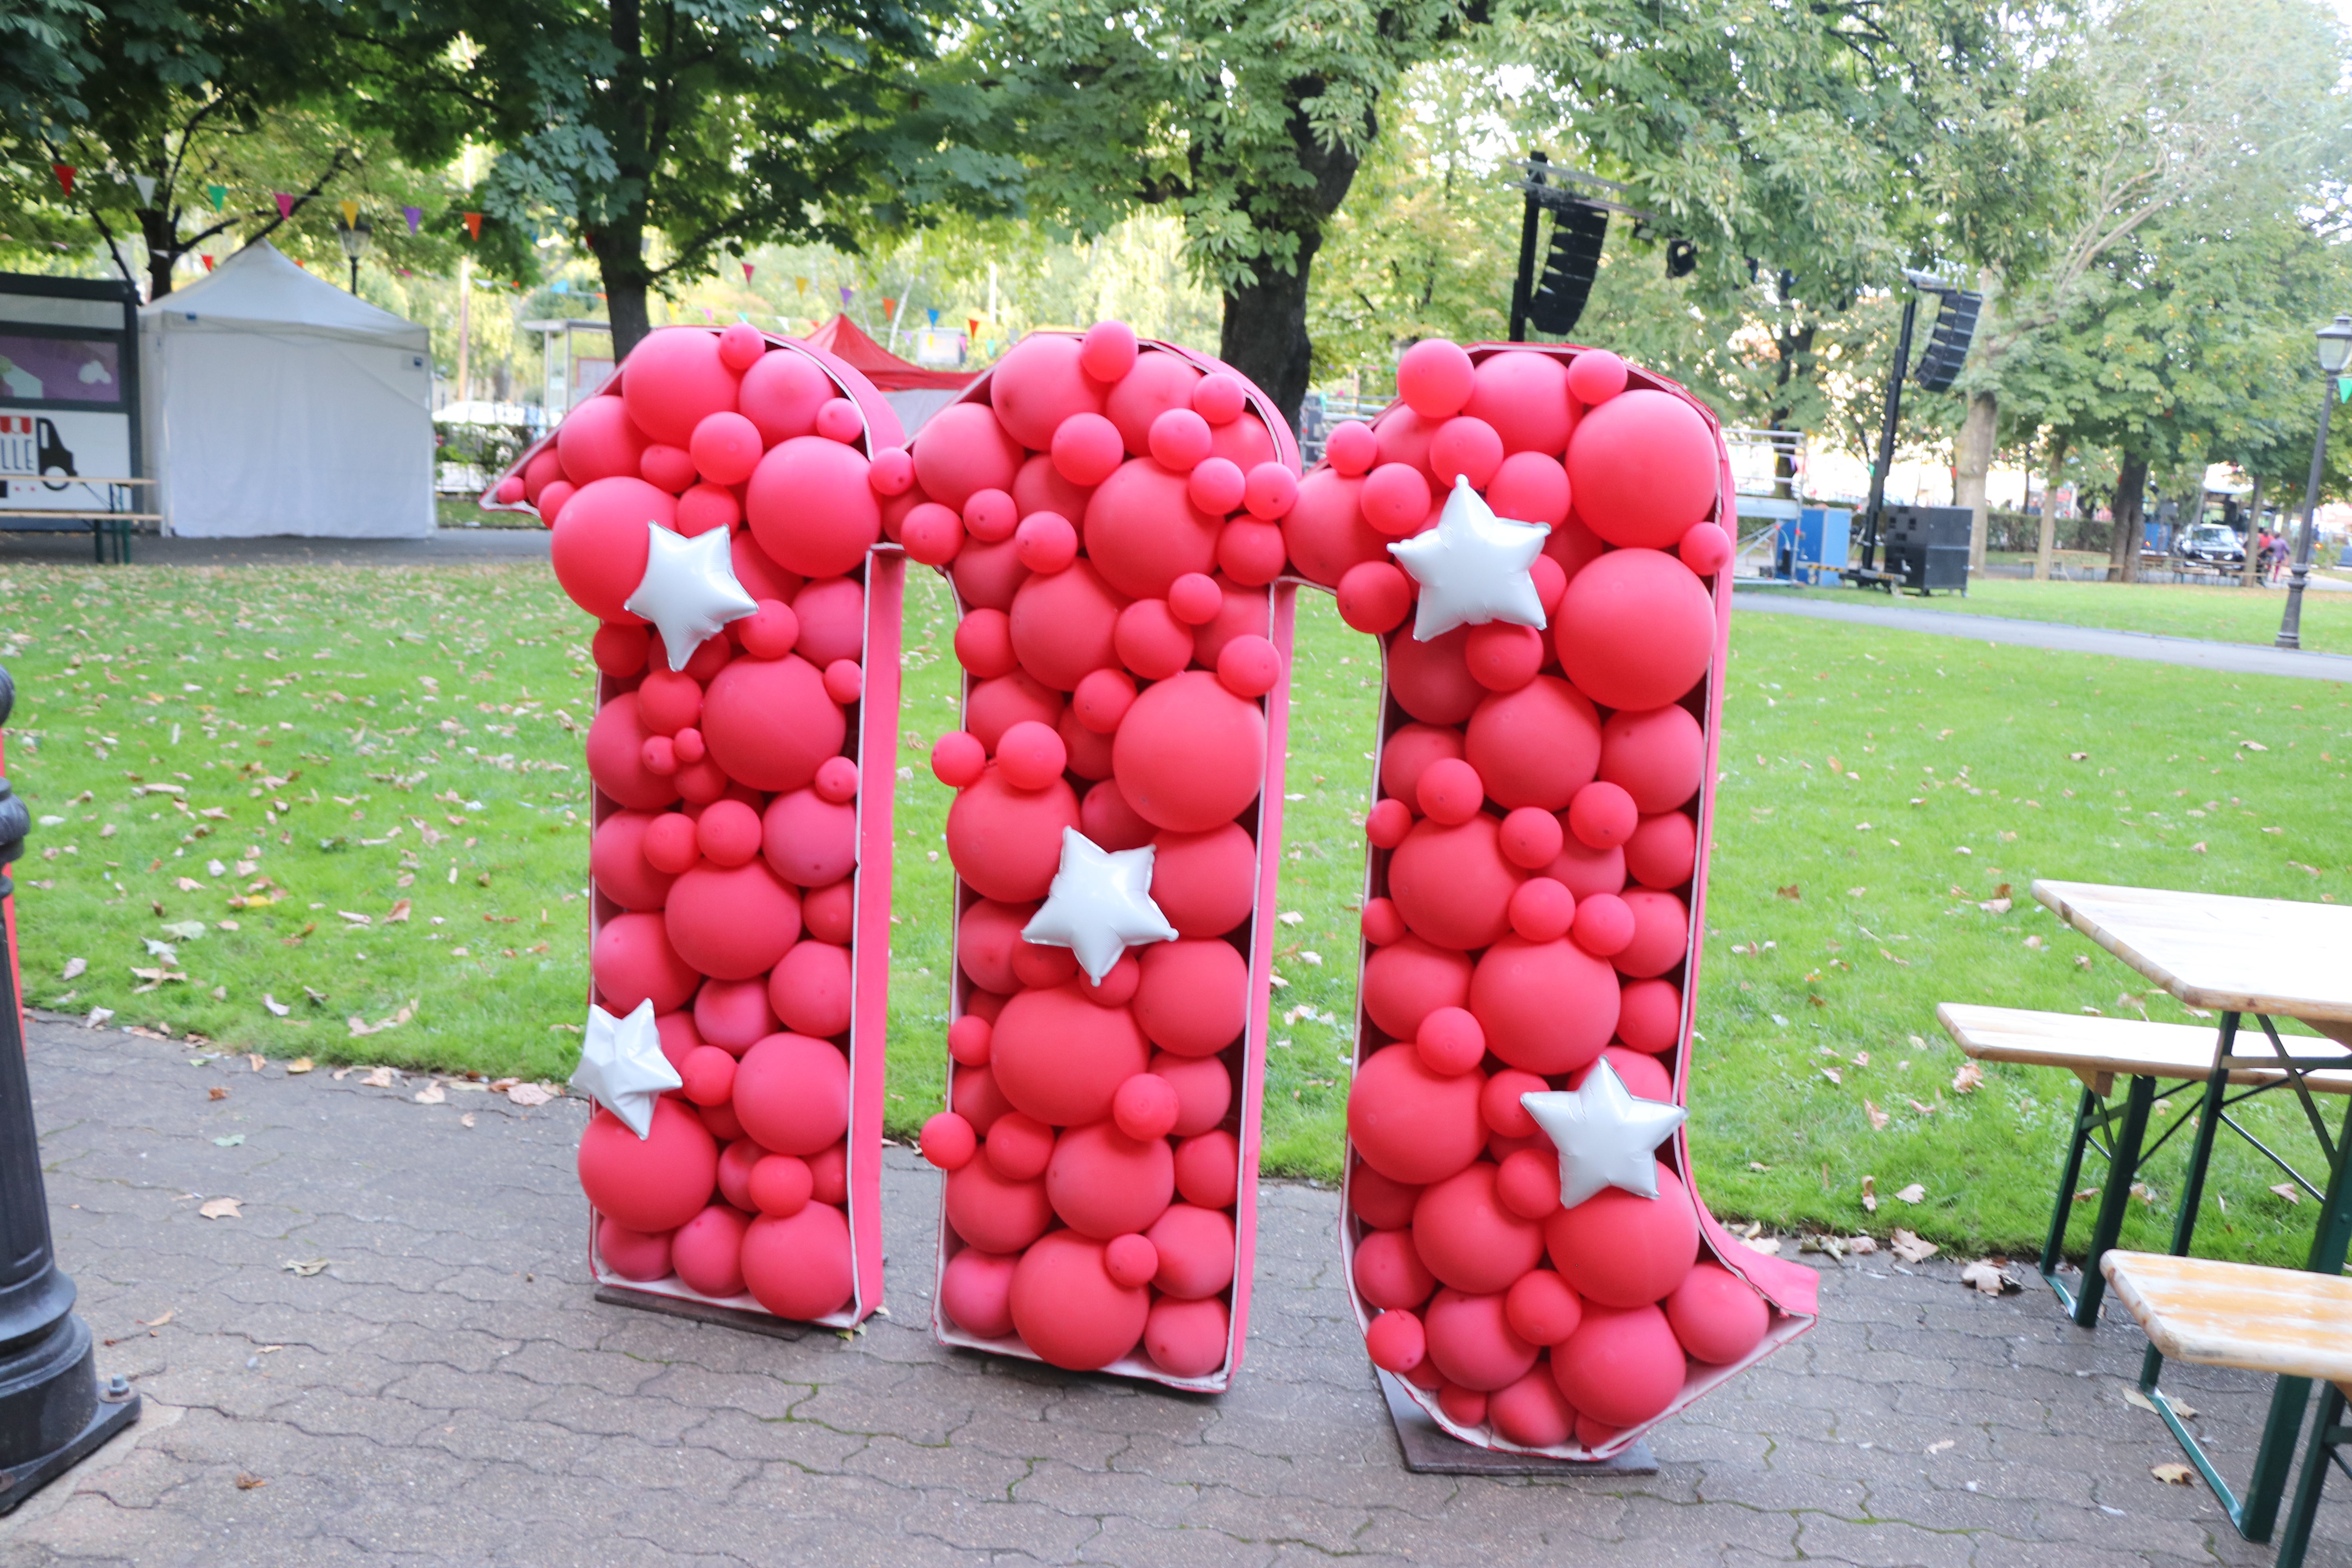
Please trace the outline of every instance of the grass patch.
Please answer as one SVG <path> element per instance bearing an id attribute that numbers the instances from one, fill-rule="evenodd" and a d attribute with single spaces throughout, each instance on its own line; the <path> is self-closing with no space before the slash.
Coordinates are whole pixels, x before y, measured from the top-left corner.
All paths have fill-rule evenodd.
<path id="1" fill-rule="evenodd" d="M 1892 602 L 1907 607 L 2052 622 L 2207 640 L 2271 645 L 2278 631 L 2286 599 L 2286 590 L 2220 585 L 2037 582 L 2024 579 L 1978 577 L 1965 596 L 1942 593 L 1925 600 L 1899 595 Z M 2323 587 L 2305 591 L 2299 637 L 2305 649 L 2334 653 L 2352 652 L 2352 593 Z M 1849 588 L 1766 590 L 1847 604 L 1885 605 L 1889 599 Z"/>
<path id="2" fill-rule="evenodd" d="M 20 687 L 8 771 L 41 825 L 17 870 L 27 998 L 283 1056 L 562 1078 L 571 1070 L 585 991 L 585 787 L 578 747 L 589 679 L 576 614 L 537 564 L 412 572 L 20 568 L 0 585 L 0 647 Z M 2025 1249 L 2038 1242 L 2076 1084 L 2063 1073 L 1996 1068 L 1972 1093 L 1952 1088 L 1961 1059 L 1932 1021 L 1937 1002 L 1957 1000 L 2187 1020 L 2188 1013 L 2032 904 L 2030 881 L 2050 876 L 2307 899 L 2352 896 L 2352 832 L 2341 818 L 2352 696 L 2335 685 L 2222 675 L 1746 613 L 1736 617 L 1691 1105 L 1700 1184 L 1720 1214 L 1848 1231 L 1904 1224 L 1955 1247 Z M 1333 1176 L 1343 1127 L 1378 655 L 1318 594 L 1302 594 L 1295 687 L 1280 926 L 1265 1122 L 1268 1170 Z M 909 574 L 897 833 L 888 1126 L 907 1133 L 940 1105 L 950 931 L 944 790 L 925 765 L 932 740 L 956 721 L 951 600 L 933 574 Z M 2315 1205 L 2290 1205 L 2267 1191 L 2277 1173 L 2227 1138 L 2216 1156 L 2205 1245 L 2263 1262 L 2299 1260 Z M 2179 1139 L 2149 1172 L 2126 1240 L 2163 1246 L 2179 1183 Z M 2293 1152 L 2311 1142 L 2291 1100 L 2250 1103 L 2252 1128 Z M 173 942 L 182 979 L 144 986 L 148 940 Z M 409 1023 L 353 1037 L 346 1019 L 382 1020 L 414 1002 Z M 163 929 L 192 919 L 208 929 L 190 942 Z M 1874 1216 L 1859 1204 L 1865 1175 L 1882 1196 Z M 1914 1180 L 1927 1190 L 1916 1206 L 1891 1197 Z"/>
<path id="3" fill-rule="evenodd" d="M 537 529 L 543 526 L 537 514 L 530 511 L 486 509 L 478 505 L 473 495 L 436 495 L 436 525 L 445 529 L 479 528 L 517 529 Z"/>

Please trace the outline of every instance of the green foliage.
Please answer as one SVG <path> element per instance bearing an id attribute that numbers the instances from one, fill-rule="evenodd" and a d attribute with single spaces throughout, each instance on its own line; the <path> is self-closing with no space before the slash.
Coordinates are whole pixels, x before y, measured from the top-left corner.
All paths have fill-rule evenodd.
<path id="1" fill-rule="evenodd" d="M 85 40 L 85 30 L 100 13 L 90 0 L 0 0 L 0 124 L 37 134 L 43 126 L 70 122 L 87 111 L 79 93 L 82 82 L 100 64 Z"/>

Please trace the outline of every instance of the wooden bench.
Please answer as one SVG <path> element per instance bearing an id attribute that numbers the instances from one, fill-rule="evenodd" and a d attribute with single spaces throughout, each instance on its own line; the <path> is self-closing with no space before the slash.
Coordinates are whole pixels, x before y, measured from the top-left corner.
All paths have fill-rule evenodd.
<path id="1" fill-rule="evenodd" d="M 2324 1384 L 2298 1486 L 2277 1552 L 2276 1568 L 2298 1568 L 2305 1556 L 2328 1468 L 2345 1465 L 2340 1451 L 2352 1438 L 2343 1421 L 2347 1384 L 2352 1384 L 2352 1281 L 2335 1276 L 2198 1258 L 2112 1250 L 2101 1261 L 2102 1273 L 2162 1357 L 2276 1375 L 2295 1384 L 2290 1413 L 2299 1416 L 2311 1381 Z M 2243 1505 L 2214 1470 L 2200 1445 L 2186 1427 L 2149 1372 L 2140 1385 L 2236 1525 L 2256 1542 L 2268 1534 L 2267 1520 L 2258 1532 L 2248 1531 Z M 2282 1443 L 2265 1432 L 2248 1500 L 2257 1495 L 2265 1458 L 2281 1469 L 2291 1458 L 2297 1421 L 2287 1420 Z"/>
<path id="2" fill-rule="evenodd" d="M 2212 1084 L 2219 1052 L 2237 1038 L 2234 1015 L 2225 1031 L 2193 1026 L 1946 1003 L 1937 1008 L 1938 1020 L 1969 1057 L 1980 1060 L 2059 1068 L 2074 1073 L 2084 1084 L 2039 1270 L 2078 1325 L 2095 1328 L 2104 1283 L 2099 1264 L 2117 1237 L 2137 1172 L 2202 1105 L 2185 1110 L 2143 1151 L 2158 1082 Z M 2344 1058 L 2348 1067 L 2295 1073 L 2258 1055 L 2231 1055 L 2223 1085 L 2242 1090 L 2236 1100 L 2216 1099 L 2218 1118 L 2275 1163 L 2317 1200 L 2326 1194 L 2230 1118 L 2229 1109 L 2250 1095 L 2291 1086 L 2300 1092 L 2352 1095 L 2352 1051 L 2335 1040 L 2296 1038 L 2294 1048 L 2300 1058 Z M 2097 1147 L 2109 1160 L 2079 1288 L 2070 1288 L 2058 1274 L 2086 1147 Z M 2200 1199 L 2210 1137 L 2200 1136 L 2181 1199 L 2186 1221 Z M 2130 1080 L 2120 1105 L 2108 1102 L 2118 1077 Z"/>
<path id="3" fill-rule="evenodd" d="M 162 523 L 162 513 L 131 510 L 131 491 L 141 487 L 152 487 L 158 482 L 153 479 L 71 476 L 58 484 L 78 484 L 92 489 L 104 489 L 109 505 L 104 508 L 0 510 L 0 531 L 26 532 L 71 532 L 87 529 L 93 537 L 94 559 L 100 563 L 127 563 L 131 558 L 131 541 L 139 523 Z"/>

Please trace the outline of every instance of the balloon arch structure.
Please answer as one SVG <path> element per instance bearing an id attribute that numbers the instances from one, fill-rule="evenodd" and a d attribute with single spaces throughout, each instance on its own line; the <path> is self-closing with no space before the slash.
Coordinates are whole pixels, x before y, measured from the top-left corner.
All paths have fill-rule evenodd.
<path id="1" fill-rule="evenodd" d="M 1237 1377 L 1245 1342 L 1296 591 L 1321 587 L 1384 651 L 1341 1236 L 1369 1357 L 1453 1436 L 1479 1447 L 1583 1461 L 1618 1455 L 1647 1427 L 1811 1325 L 1814 1277 L 1727 1237 L 1692 1190 L 1683 1126 L 1729 605 L 1730 476 L 1716 420 L 1688 394 L 1601 349 L 1421 342 L 1400 364 L 1401 400 L 1370 424 L 1340 426 L 1312 472 L 1266 397 L 1216 360 L 1108 324 L 1026 338 L 908 442 L 872 384 L 828 353 L 744 326 L 657 331 L 493 491 L 548 519 L 558 580 L 594 620 L 593 996 L 579 1084 L 599 1101 L 578 1152 L 600 1294 L 757 1328 L 786 1320 L 852 1325 L 881 1304 L 879 1183 L 902 586 L 908 561 L 944 572 L 957 593 L 964 723 L 936 744 L 958 900 L 947 1103 L 920 1141 L 944 1178 L 932 1323 L 946 1344 L 1214 1393 Z"/>

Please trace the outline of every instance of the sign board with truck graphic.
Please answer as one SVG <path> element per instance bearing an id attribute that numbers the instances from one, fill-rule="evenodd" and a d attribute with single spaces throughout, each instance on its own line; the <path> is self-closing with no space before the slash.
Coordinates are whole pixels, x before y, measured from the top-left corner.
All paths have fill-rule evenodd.
<path id="1" fill-rule="evenodd" d="M 137 296 L 129 284 L 112 281 L 0 273 L 0 512 L 108 510 L 105 481 L 139 477 L 140 459 L 136 321 Z"/>

